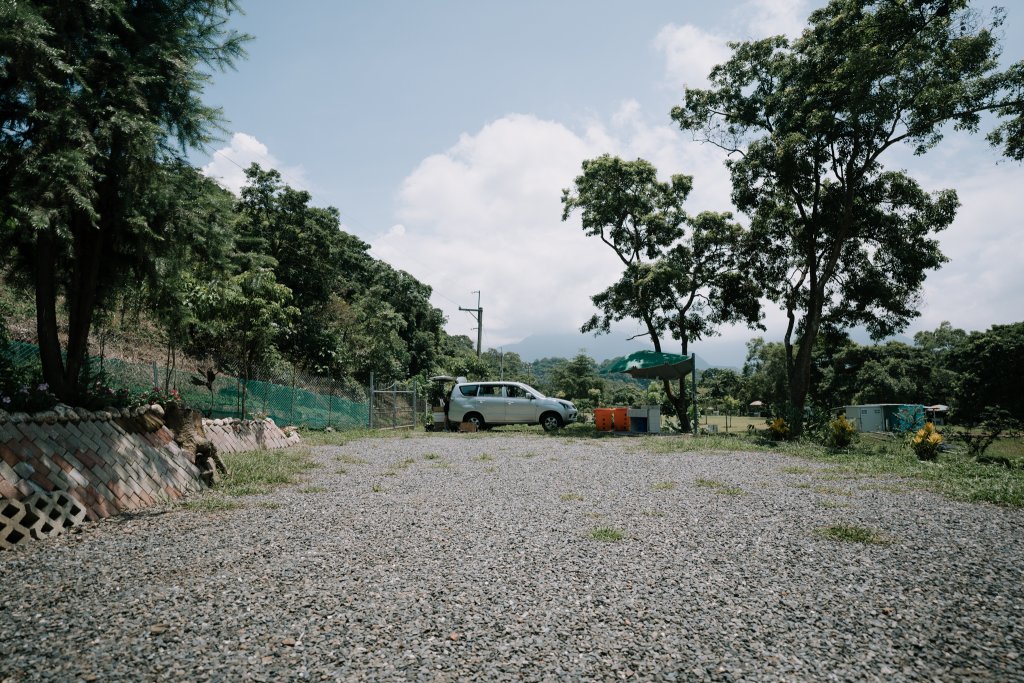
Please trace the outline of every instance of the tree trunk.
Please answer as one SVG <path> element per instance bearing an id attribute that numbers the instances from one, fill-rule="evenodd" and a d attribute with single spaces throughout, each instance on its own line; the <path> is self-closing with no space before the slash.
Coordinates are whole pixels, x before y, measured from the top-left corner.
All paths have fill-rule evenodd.
<path id="1" fill-rule="evenodd" d="M 43 377 L 50 389 L 58 398 L 66 403 L 70 400 L 69 389 L 65 380 L 65 368 L 61 352 L 56 313 L 57 288 L 56 279 L 56 251 L 52 229 L 46 229 L 38 232 L 36 250 L 36 267 L 35 288 L 37 333 Z"/>
<path id="2" fill-rule="evenodd" d="M 788 370 L 789 378 L 789 404 L 786 419 L 790 426 L 792 437 L 799 437 L 802 433 L 806 401 L 810 386 L 812 353 L 820 326 L 825 293 L 812 289 L 802 335 L 798 341 L 798 347 L 794 358 L 792 351 L 792 344 L 787 331 L 787 357 L 793 359 Z"/>
<path id="3" fill-rule="evenodd" d="M 80 382 L 82 371 L 88 363 L 88 341 L 96 305 L 102 247 L 103 227 L 90 224 L 86 219 L 78 218 L 74 227 L 74 260 L 71 285 L 67 293 L 69 326 L 65 378 L 69 400 L 78 400 L 80 393 Z"/>

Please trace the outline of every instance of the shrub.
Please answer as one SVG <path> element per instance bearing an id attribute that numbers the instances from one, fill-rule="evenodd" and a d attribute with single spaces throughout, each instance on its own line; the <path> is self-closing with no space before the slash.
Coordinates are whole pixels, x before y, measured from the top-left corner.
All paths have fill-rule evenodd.
<path id="1" fill-rule="evenodd" d="M 928 461 L 937 460 L 939 449 L 943 441 L 943 437 L 935 428 L 932 422 L 927 422 L 914 436 L 911 441 L 911 447 L 919 460 Z"/>
<path id="2" fill-rule="evenodd" d="M 846 448 L 851 445 L 856 435 L 856 429 L 853 424 L 848 421 L 844 415 L 840 415 L 835 419 L 829 422 L 827 436 L 826 440 L 828 445 L 834 448 Z"/>
<path id="3" fill-rule="evenodd" d="M 791 431 L 790 427 L 786 421 L 781 417 L 776 417 L 768 423 L 768 430 L 771 437 L 774 441 L 789 440 Z"/>

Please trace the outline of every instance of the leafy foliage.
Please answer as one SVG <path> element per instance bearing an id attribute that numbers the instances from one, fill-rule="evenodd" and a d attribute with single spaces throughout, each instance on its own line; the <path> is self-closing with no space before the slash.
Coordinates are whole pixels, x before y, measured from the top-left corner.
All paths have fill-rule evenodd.
<path id="1" fill-rule="evenodd" d="M 1020 64 L 1002 72 L 997 71 L 999 14 L 988 26 L 968 8 L 967 0 L 924 0 L 910 3 L 875 0 L 833 0 L 810 16 L 808 29 L 791 44 L 783 37 L 732 44 L 732 58 L 712 69 L 709 89 L 686 89 L 683 104 L 671 112 L 681 127 L 733 153 L 729 161 L 735 206 L 751 217 L 750 249 L 768 296 L 786 311 L 789 322 L 785 338 L 790 414 L 801 414 L 811 387 L 812 356 L 820 333 L 861 324 L 878 339 L 901 329 L 917 314 L 917 298 L 926 273 L 945 262 L 933 235 L 951 224 L 959 202 L 951 189 L 929 195 L 905 173 L 886 170 L 880 160 L 885 151 L 900 143 L 909 143 L 919 155 L 939 143 L 945 123 L 968 131 L 977 131 L 983 111 L 1012 116 L 992 137 L 1010 156 L 1020 157 L 1020 101 L 1024 72 Z"/>

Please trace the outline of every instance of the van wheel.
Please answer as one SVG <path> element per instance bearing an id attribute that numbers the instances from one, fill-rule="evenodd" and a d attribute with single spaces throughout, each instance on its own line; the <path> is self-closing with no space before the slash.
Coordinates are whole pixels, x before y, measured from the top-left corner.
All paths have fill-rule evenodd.
<path id="1" fill-rule="evenodd" d="M 555 413 L 550 412 L 542 415 L 540 421 L 541 424 L 545 431 L 550 432 L 560 429 L 563 425 L 562 417 Z"/>
<path id="2" fill-rule="evenodd" d="M 463 418 L 463 421 L 472 424 L 476 426 L 478 431 L 483 431 L 487 428 L 486 424 L 481 415 L 474 413 L 470 413 Z"/>

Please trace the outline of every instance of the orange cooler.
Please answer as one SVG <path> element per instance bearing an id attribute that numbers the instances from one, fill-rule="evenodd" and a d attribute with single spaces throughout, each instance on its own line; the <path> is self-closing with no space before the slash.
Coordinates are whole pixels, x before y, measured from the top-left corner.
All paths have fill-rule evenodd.
<path id="1" fill-rule="evenodd" d="M 614 427 L 616 431 L 629 431 L 629 425 L 628 408 L 624 407 L 612 409 L 614 414 Z"/>
<path id="2" fill-rule="evenodd" d="M 611 431 L 613 427 L 613 420 L 612 409 L 608 408 L 597 408 L 594 410 L 595 424 L 597 431 Z"/>

